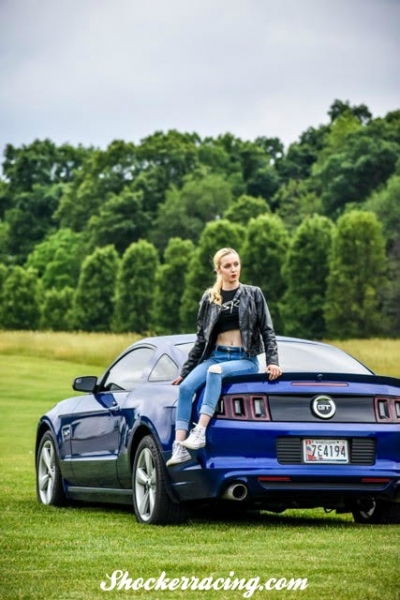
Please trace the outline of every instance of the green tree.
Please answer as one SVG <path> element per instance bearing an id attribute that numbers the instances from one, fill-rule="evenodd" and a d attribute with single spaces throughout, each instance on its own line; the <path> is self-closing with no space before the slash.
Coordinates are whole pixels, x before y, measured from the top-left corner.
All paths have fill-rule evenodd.
<path id="1" fill-rule="evenodd" d="M 290 180 L 308 179 L 315 164 L 320 157 L 321 151 L 325 150 L 328 138 L 336 121 L 342 117 L 348 117 L 358 125 L 364 125 L 368 124 L 372 115 L 365 105 L 351 106 L 348 102 L 344 102 L 340 100 L 335 100 L 328 111 L 330 119 L 330 123 L 326 125 L 322 125 L 316 128 L 310 127 L 300 135 L 299 141 L 291 143 L 286 153 L 277 161 L 276 166 L 283 182 L 286 183 Z"/>
<path id="2" fill-rule="evenodd" d="M 254 218 L 262 214 L 270 213 L 270 208 L 264 198 L 255 198 L 251 196 L 243 195 L 233 201 L 229 207 L 223 214 L 223 218 L 233 223 L 238 223 L 243 225 L 247 225 L 251 218 Z"/>
<path id="3" fill-rule="evenodd" d="M 331 122 L 335 121 L 343 115 L 349 113 L 353 115 L 362 123 L 368 123 L 372 117 L 372 115 L 367 106 L 363 104 L 356 106 L 351 106 L 348 101 L 343 102 L 343 101 L 336 99 L 332 104 L 327 114 L 331 117 Z"/>
<path id="4" fill-rule="evenodd" d="M 270 164 L 276 164 L 283 158 L 284 154 L 284 146 L 280 139 L 276 137 L 270 138 L 264 136 L 260 136 L 255 139 L 255 144 L 261 148 L 269 158 Z"/>
<path id="5" fill-rule="evenodd" d="M 280 176 L 275 167 L 276 162 L 283 152 L 283 144 L 276 138 L 257 138 L 256 142 L 244 141 L 235 137 L 231 134 L 227 133 L 213 140 L 208 138 L 202 142 L 199 148 L 199 157 L 202 163 L 210 167 L 213 173 L 219 173 L 230 185 L 236 197 L 245 193 L 250 196 L 261 197 L 268 200 L 273 196 L 280 184 Z"/>
<path id="6" fill-rule="evenodd" d="M 323 212 L 321 200 L 314 191 L 310 190 L 309 180 L 301 180 L 291 179 L 279 189 L 272 202 L 277 207 L 277 213 L 282 219 L 289 231 L 295 230 L 306 217 L 315 214 L 319 214 Z"/>
<path id="7" fill-rule="evenodd" d="M 400 143 L 393 140 L 392 129 L 385 121 L 379 121 L 372 121 L 366 126 L 359 126 L 353 131 L 348 132 L 342 139 L 342 144 L 332 143 L 333 151 L 327 153 L 326 158 L 318 162 L 313 170 L 313 183 L 317 192 L 321 198 L 325 214 L 333 219 L 341 214 L 348 203 L 360 203 L 366 200 L 371 193 L 386 182 L 395 171 L 396 163 L 400 155 Z"/>
<path id="8" fill-rule="evenodd" d="M 53 220 L 54 214 L 58 208 L 61 198 L 79 171 L 90 151 L 81 147 L 75 148 L 66 144 L 59 147 L 49 140 L 36 140 L 31 144 L 17 148 L 9 144 L 4 149 L 3 174 L 4 178 L 0 186 L 0 213 L 7 223 L 9 229 L 7 253 L 11 256 L 14 263 L 22 264 L 33 247 L 48 235 L 54 228 L 55 224 Z"/>
<path id="9" fill-rule="evenodd" d="M 94 215 L 98 215 L 101 207 L 112 194 L 120 194 L 125 187 L 131 185 L 140 171 L 140 167 L 137 157 L 137 150 L 134 144 L 116 140 L 109 145 L 106 150 L 93 150 L 75 176 L 70 184 L 66 187 L 58 208 L 55 214 L 55 218 L 61 227 L 68 228 L 78 232 L 85 229 L 90 218 Z"/>
<path id="10" fill-rule="evenodd" d="M 8 269 L 6 265 L 2 263 L 0 263 L 0 329 L 4 328 L 3 327 L 3 323 L 2 321 L 3 315 L 3 295 L 4 285 L 8 275 Z"/>
<path id="11" fill-rule="evenodd" d="M 230 247 L 239 252 L 241 247 L 245 231 L 243 227 L 222 219 L 221 220 L 210 222 L 206 225 L 200 237 L 198 245 L 192 256 L 191 260 L 188 267 L 185 279 L 185 289 L 182 298 L 182 302 L 180 312 L 180 318 L 181 326 L 183 331 L 191 331 L 195 330 L 198 307 L 201 296 L 205 289 L 213 285 L 215 278 L 214 267 L 212 262 L 214 254 L 221 248 L 226 247 Z"/>
<path id="12" fill-rule="evenodd" d="M 385 253 L 385 242 L 382 232 L 382 226 L 372 212 L 354 210 L 343 215 L 338 221 L 336 230 L 334 234 L 327 286 L 326 301 L 324 309 L 327 335 L 332 338 L 373 337 L 386 329 L 381 309 L 382 296 L 387 284 L 387 261 Z"/>
<path id="13" fill-rule="evenodd" d="M 154 225 L 150 235 L 150 239 L 161 252 L 166 247 L 170 238 L 179 237 L 190 239 L 195 239 L 199 234 L 202 228 L 202 225 L 198 218 L 190 217 L 187 212 L 187 208 L 181 197 L 181 192 L 177 187 L 173 186 L 167 191 L 165 202 L 159 205 Z"/>
<path id="14" fill-rule="evenodd" d="M 53 215 L 57 207 L 64 188 L 63 184 L 55 184 L 47 187 L 38 185 L 34 185 L 33 189 L 29 191 L 16 193 L 13 202 L 13 207 L 7 210 L 5 214 L 5 220 L 8 226 L 8 252 L 18 264 L 24 263 L 28 255 L 33 249 L 35 245 L 39 243 L 49 234 L 54 230 Z"/>
<path id="15" fill-rule="evenodd" d="M 270 202 L 276 192 L 279 188 L 281 181 L 279 174 L 273 165 L 268 164 L 266 157 L 264 160 L 265 164 L 256 169 L 247 182 L 246 190 L 250 196 L 261 197 Z"/>
<path id="16" fill-rule="evenodd" d="M 142 203 L 143 211 L 153 219 L 154 219 L 159 205 L 165 200 L 167 188 L 163 174 L 159 167 L 152 165 L 147 165 L 144 171 L 139 170 L 129 187 L 129 188 L 134 195 L 138 194 L 142 199 Z"/>
<path id="17" fill-rule="evenodd" d="M 45 291 L 43 301 L 41 308 L 40 329 L 42 330 L 63 331 L 67 331 L 71 329 L 71 310 L 73 305 L 74 291 L 71 287 L 66 287 L 62 289 L 57 289 L 53 288 Z"/>
<path id="18" fill-rule="evenodd" d="M 363 206 L 364 210 L 369 210 L 375 213 L 377 217 L 382 224 L 384 233 L 387 243 L 387 253 L 389 261 L 389 283 L 383 306 L 384 313 L 388 316 L 389 322 L 388 334 L 398 336 L 400 336 L 400 227 L 400 175 L 395 174 L 388 181 L 386 185 L 374 193 L 370 197 Z"/>
<path id="19" fill-rule="evenodd" d="M 220 218 L 232 201 L 232 194 L 230 185 L 220 175 L 208 175 L 198 180 L 196 176 L 187 179 L 180 191 L 175 187 L 171 188 L 167 193 L 166 201 L 160 205 L 152 236 L 155 245 L 161 249 L 165 248 L 170 238 L 175 237 L 185 238 L 197 242 L 204 227 L 207 222 Z"/>
<path id="20" fill-rule="evenodd" d="M 395 173 L 387 182 L 387 183 L 372 194 L 363 205 L 363 209 L 374 212 L 379 220 L 382 224 L 385 236 L 390 246 L 396 243 L 400 236 L 400 174 Z M 400 159 L 398 165 L 400 173 Z"/>
<path id="21" fill-rule="evenodd" d="M 111 330 L 111 325 L 114 309 L 114 293 L 119 261 L 118 255 L 113 245 L 109 245 L 96 250 L 84 260 L 80 274 L 79 280 L 74 299 L 72 318 L 74 327 L 86 331 L 106 332 Z"/>
<path id="22" fill-rule="evenodd" d="M 227 178 L 231 175 L 240 173 L 241 171 L 239 160 L 233 162 L 228 147 L 223 143 L 221 143 L 221 138 L 216 139 L 211 137 L 206 137 L 200 144 L 198 148 L 198 155 L 200 164 L 204 167 L 208 167 L 210 173 L 211 172 Z"/>
<path id="23" fill-rule="evenodd" d="M 389 283 L 387 287 L 387 293 L 384 295 L 383 310 L 388 319 L 388 323 L 387 334 L 391 336 L 398 337 L 400 336 L 400 279 L 399 275 L 400 271 L 400 239 L 397 239 L 395 243 L 391 246 L 388 258 L 389 262 Z"/>
<path id="24" fill-rule="evenodd" d="M 347 110 L 336 117 L 330 128 L 329 133 L 325 136 L 323 148 L 320 151 L 316 162 L 313 166 L 313 171 L 318 170 L 319 167 L 325 163 L 330 156 L 340 151 L 346 143 L 350 135 L 361 130 L 362 129 L 360 121 L 354 114 Z"/>
<path id="25" fill-rule="evenodd" d="M 10 183 L 5 181 L 5 180 L 0 178 L 0 219 L 4 219 L 5 214 L 6 210 L 12 207 L 13 199 L 13 195 L 10 189 Z"/>
<path id="26" fill-rule="evenodd" d="M 143 211 L 143 196 L 142 192 L 132 192 L 130 188 L 125 187 L 119 195 L 115 194 L 110 194 L 108 198 L 99 211 L 98 215 L 93 215 L 88 222 L 89 243 L 92 248 L 113 244 L 121 255 L 131 243 L 147 236 L 151 221 L 150 214 Z"/>
<path id="27" fill-rule="evenodd" d="M 169 242 L 164 254 L 164 264 L 159 266 L 156 277 L 153 311 L 153 320 L 155 331 L 160 334 L 172 334 L 180 331 L 180 307 L 185 287 L 185 275 L 194 250 L 194 244 L 189 240 L 182 240 L 179 238 L 172 238 Z"/>
<path id="28" fill-rule="evenodd" d="M 152 316 L 155 282 L 159 261 L 156 248 L 146 240 L 140 240 L 129 246 L 123 255 L 118 277 L 116 292 L 116 302 L 114 320 L 114 330 L 121 332 L 133 332 L 144 334 L 152 329 Z"/>
<path id="29" fill-rule="evenodd" d="M 205 156 L 205 150 L 207 150 L 209 156 L 211 156 L 213 160 L 218 156 L 220 160 L 219 165 L 221 169 L 220 173 L 226 176 L 226 174 L 233 175 L 239 173 L 243 175 L 242 158 L 241 153 L 243 141 L 241 140 L 230 133 L 226 133 L 213 139 L 209 138 L 203 141 L 199 149 L 199 153 L 203 163 L 207 164 L 214 168 L 214 162 L 206 161 Z"/>
<path id="30" fill-rule="evenodd" d="M 166 133 L 161 131 L 157 131 L 153 134 L 141 140 L 141 144 L 137 148 L 137 153 L 139 161 L 144 169 L 156 167 L 161 175 L 164 190 L 168 189 L 172 183 L 179 187 L 185 176 L 194 170 L 198 163 L 198 145 L 200 140 L 197 134 L 181 133 L 176 130 L 170 130 Z"/>
<path id="31" fill-rule="evenodd" d="M 237 143 L 239 151 L 239 156 L 241 164 L 243 177 L 246 187 L 246 193 L 251 196 L 256 197 L 261 197 L 268 201 L 273 197 L 280 184 L 280 176 L 274 165 L 274 160 L 262 144 L 246 141 Z"/>
<path id="32" fill-rule="evenodd" d="M 282 274 L 282 269 L 289 243 L 288 233 L 281 219 L 276 215 L 262 215 L 249 222 L 242 251 L 242 261 L 243 269 L 242 280 L 250 284 L 258 286 L 262 289 L 267 301 L 273 320 L 276 331 L 282 333 L 283 325 L 280 314 L 279 305 L 285 290 L 285 283 Z"/>
<path id="33" fill-rule="evenodd" d="M 3 288 L 3 286 L 8 274 L 8 269 L 6 265 L 2 263 L 0 263 L 0 295 Z"/>
<path id="34" fill-rule="evenodd" d="M 239 153 L 237 146 L 238 140 L 229 134 L 224 135 L 226 136 L 221 136 L 216 139 L 208 137 L 201 141 L 198 149 L 198 153 L 200 165 L 196 170 L 204 174 L 202 175 L 211 174 L 218 175 L 223 178 L 228 182 L 235 197 L 245 193 L 246 187 L 243 176 L 243 171 Z"/>
<path id="35" fill-rule="evenodd" d="M 199 165 L 198 156 L 198 146 L 200 139 L 197 134 L 181 133 L 175 130 L 171 130 L 166 133 L 158 131 L 142 140 L 137 150 L 139 169 L 132 183 L 131 188 L 133 192 L 140 192 L 143 196 L 143 208 L 153 219 L 156 215 L 158 206 L 165 201 L 167 191 L 172 187 L 181 188 L 186 176 L 195 172 Z"/>
<path id="36" fill-rule="evenodd" d="M 326 125 L 322 125 L 317 128 L 311 127 L 301 134 L 298 142 L 294 142 L 290 144 L 286 153 L 279 161 L 276 166 L 283 184 L 291 179 L 305 179 L 309 178 L 312 168 L 325 144 L 326 137 L 330 130 L 330 126 Z"/>
<path id="37" fill-rule="evenodd" d="M 6 145 L 4 152 L 3 173 L 12 194 L 19 192 L 31 192 L 35 186 L 48 187 L 58 183 L 65 183 L 71 181 L 91 151 L 80 146 L 74 147 L 68 144 L 64 144 L 58 147 L 49 139 L 37 140 L 28 145 L 23 145 L 18 148 L 10 144 Z"/>
<path id="38" fill-rule="evenodd" d="M 296 230 L 289 247 L 283 269 L 283 274 L 287 288 L 282 298 L 280 309 L 286 335 L 316 339 L 322 339 L 325 334 L 324 308 L 326 292 L 326 281 L 329 270 L 329 261 L 334 225 L 328 218 L 317 215 L 306 218 Z"/>
<path id="39" fill-rule="evenodd" d="M 35 271 L 31 269 L 25 269 L 20 266 L 14 266 L 9 271 L 3 285 L 0 321 L 4 329 L 17 330 L 35 330 L 38 328 L 40 315 L 40 301 L 37 275 Z"/>
<path id="40" fill-rule="evenodd" d="M 9 262 L 8 246 L 9 236 L 9 227 L 8 223 L 4 222 L 5 221 L 0 220 L 0 262 L 5 263 Z"/>
<path id="41" fill-rule="evenodd" d="M 75 232 L 69 229 L 60 229 L 53 234 L 49 236 L 43 241 L 35 246 L 32 252 L 27 256 L 26 267 L 30 268 L 34 268 L 37 272 L 43 286 L 47 290 L 53 288 L 61 290 L 65 287 L 76 287 L 80 272 L 80 267 L 85 254 L 85 241 L 82 235 Z"/>

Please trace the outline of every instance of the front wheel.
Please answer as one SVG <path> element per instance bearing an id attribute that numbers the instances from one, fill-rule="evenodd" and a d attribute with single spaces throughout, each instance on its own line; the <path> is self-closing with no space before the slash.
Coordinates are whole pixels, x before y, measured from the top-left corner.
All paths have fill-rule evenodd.
<path id="1" fill-rule="evenodd" d="M 359 503 L 352 511 L 354 520 L 356 523 L 363 524 L 400 524 L 400 504 L 392 502 L 371 499 L 367 501 Z"/>
<path id="2" fill-rule="evenodd" d="M 58 461 L 58 456 L 55 442 L 52 434 L 48 431 L 43 436 L 39 445 L 36 460 L 36 486 L 38 499 L 42 504 L 47 505 L 61 506 L 66 503 L 66 498 L 63 487 L 61 474 Z"/>
<path id="3" fill-rule="evenodd" d="M 162 458 L 155 441 L 153 437 L 149 435 L 141 440 L 137 449 L 134 462 L 132 478 L 133 500 L 135 515 L 139 523 L 154 524 L 173 524 L 182 522 L 185 518 L 186 511 L 181 504 L 173 502 L 169 496 L 167 490 L 167 476 Z"/>

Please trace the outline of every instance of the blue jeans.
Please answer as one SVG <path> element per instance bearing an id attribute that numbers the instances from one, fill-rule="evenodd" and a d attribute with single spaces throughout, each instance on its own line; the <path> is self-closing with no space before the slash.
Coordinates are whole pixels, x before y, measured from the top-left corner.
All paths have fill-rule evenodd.
<path id="1" fill-rule="evenodd" d="M 257 357 L 251 357 L 241 348 L 230 348 L 223 346 L 217 346 L 209 358 L 195 367 L 179 385 L 179 394 L 176 419 L 176 429 L 188 431 L 192 409 L 192 399 L 195 392 L 206 382 L 203 400 L 200 410 L 200 414 L 205 414 L 212 417 L 214 413 L 221 393 L 222 385 L 222 378 L 232 374 L 239 375 L 254 373 L 258 372 L 259 368 Z M 220 365 L 221 373 L 208 370 L 214 365 Z"/>

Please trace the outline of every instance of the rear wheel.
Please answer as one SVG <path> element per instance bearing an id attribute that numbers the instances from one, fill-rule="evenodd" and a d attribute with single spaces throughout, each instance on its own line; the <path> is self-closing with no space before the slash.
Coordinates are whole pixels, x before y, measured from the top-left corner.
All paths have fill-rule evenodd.
<path id="1" fill-rule="evenodd" d="M 60 506 L 66 503 L 66 498 L 63 487 L 56 446 L 53 436 L 50 432 L 46 432 L 41 439 L 38 449 L 36 460 L 36 483 L 38 500 L 43 504 L 48 505 Z"/>
<path id="2" fill-rule="evenodd" d="M 365 524 L 396 524 L 400 523 L 400 504 L 398 503 L 381 501 L 381 500 L 370 499 L 370 500 L 358 503 L 357 507 L 352 511 L 354 520 L 356 523 Z"/>
<path id="3" fill-rule="evenodd" d="M 136 517 L 139 523 L 154 524 L 170 524 L 179 523 L 185 520 L 186 510 L 181 504 L 173 502 L 168 494 L 167 487 L 167 477 L 164 462 L 153 437 L 149 435 L 142 439 L 137 449 L 134 462 L 132 479 L 133 499 L 134 509 Z"/>

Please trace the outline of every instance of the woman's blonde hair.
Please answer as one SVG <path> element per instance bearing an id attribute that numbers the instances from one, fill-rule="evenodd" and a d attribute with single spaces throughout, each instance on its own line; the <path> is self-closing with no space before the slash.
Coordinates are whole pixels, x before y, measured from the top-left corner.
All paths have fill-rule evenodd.
<path id="1" fill-rule="evenodd" d="M 239 256 L 237 251 L 232 248 L 222 248 L 216 252 L 213 258 L 214 269 L 216 273 L 216 279 L 214 284 L 209 290 L 209 301 L 221 305 L 222 303 L 222 297 L 221 293 L 222 285 L 222 276 L 218 272 L 222 259 L 227 255 L 233 253 Z"/>

